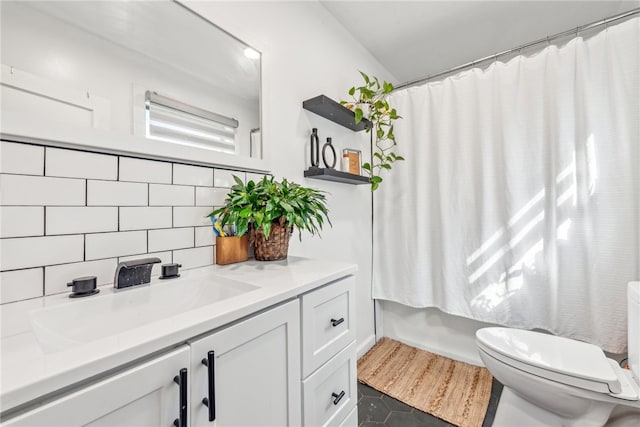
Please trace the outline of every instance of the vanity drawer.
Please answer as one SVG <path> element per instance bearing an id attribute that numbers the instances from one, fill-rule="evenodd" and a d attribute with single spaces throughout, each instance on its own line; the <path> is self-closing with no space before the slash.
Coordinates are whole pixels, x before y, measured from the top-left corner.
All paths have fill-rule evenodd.
<path id="1" fill-rule="evenodd" d="M 357 399 L 356 366 L 356 357 L 355 342 L 352 343 L 303 382 L 303 418 L 305 426 L 341 426 L 352 409 L 356 407 Z"/>
<path id="2" fill-rule="evenodd" d="M 358 419 L 357 406 L 356 405 L 351 411 L 344 420 L 339 426 L 340 427 L 357 427 L 358 425 Z"/>
<path id="3" fill-rule="evenodd" d="M 302 378 L 306 377 L 355 339 L 355 277 L 349 276 L 334 283 L 302 296 Z"/>

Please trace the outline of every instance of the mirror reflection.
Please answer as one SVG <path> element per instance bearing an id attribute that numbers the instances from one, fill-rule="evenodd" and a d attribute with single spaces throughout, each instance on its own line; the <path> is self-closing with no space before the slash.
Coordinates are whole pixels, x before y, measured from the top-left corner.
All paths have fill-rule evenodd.
<path id="1" fill-rule="evenodd" d="M 2 52 L 2 111 L 20 114 L 39 120 L 49 120 L 70 125 L 118 131 L 147 138 L 150 142 L 159 141 L 249 157 L 262 158 L 260 126 L 260 54 L 245 44 L 179 4 L 171 1 L 140 2 L 136 1 L 1 1 Z"/>

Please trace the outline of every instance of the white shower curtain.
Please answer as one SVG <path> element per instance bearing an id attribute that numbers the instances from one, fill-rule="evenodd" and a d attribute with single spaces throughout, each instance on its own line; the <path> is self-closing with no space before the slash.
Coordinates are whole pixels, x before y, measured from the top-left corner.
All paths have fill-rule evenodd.
<path id="1" fill-rule="evenodd" d="M 395 92 L 389 101 L 404 118 L 396 124 L 397 152 L 408 160 L 396 163 L 374 196 L 374 263 L 373 298 L 394 301 L 414 307 L 437 307 L 448 313 L 513 327 L 540 328 L 563 336 L 591 342 L 610 352 L 623 352 L 626 347 L 626 282 L 640 279 L 640 18 L 633 18 L 586 39 L 576 37 L 563 47 L 550 46 L 530 57 L 519 56 L 506 63 L 496 62 L 485 70 L 473 69 L 443 80 Z"/>

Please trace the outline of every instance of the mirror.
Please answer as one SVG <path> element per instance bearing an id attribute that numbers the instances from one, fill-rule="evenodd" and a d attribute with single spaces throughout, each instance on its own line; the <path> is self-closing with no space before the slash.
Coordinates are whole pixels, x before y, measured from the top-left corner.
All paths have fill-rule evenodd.
<path id="1" fill-rule="evenodd" d="M 60 140 L 110 149 L 233 166 L 247 164 L 251 169 L 256 163 L 237 162 L 235 158 L 262 159 L 260 108 L 260 53 L 180 4 L 172 1 L 1 1 L 2 114 L 13 133 L 38 134 L 38 128 L 46 128 L 43 138 L 62 129 Z M 134 138 L 113 138 L 114 133 Z"/>

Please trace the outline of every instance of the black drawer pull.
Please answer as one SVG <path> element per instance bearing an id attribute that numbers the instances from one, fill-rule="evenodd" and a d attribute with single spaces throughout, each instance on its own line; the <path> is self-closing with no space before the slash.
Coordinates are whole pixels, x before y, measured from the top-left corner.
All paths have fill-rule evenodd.
<path id="1" fill-rule="evenodd" d="M 341 391 L 340 394 L 332 393 L 332 397 L 334 398 L 333 403 L 334 405 L 338 405 L 338 404 L 345 394 L 345 391 Z"/>
<path id="2" fill-rule="evenodd" d="M 339 318 L 341 319 L 337 319 L 337 320 L 332 318 L 331 321 L 332 326 L 335 327 L 339 325 L 344 322 L 344 317 Z"/>
<path id="3" fill-rule="evenodd" d="M 216 415 L 215 392 L 215 372 L 214 367 L 215 355 L 214 351 L 209 351 L 207 354 L 207 358 L 203 358 L 201 362 L 203 365 L 207 366 L 208 370 L 208 397 L 202 398 L 202 404 L 208 407 L 208 420 L 211 422 L 215 420 Z"/>
<path id="4" fill-rule="evenodd" d="M 175 427 L 187 427 L 187 409 L 188 411 L 187 394 L 188 387 L 187 380 L 187 374 L 188 372 L 186 368 L 181 368 L 179 374 L 174 377 L 174 382 L 179 385 L 180 390 L 179 393 L 179 418 L 175 419 L 173 423 Z"/>

